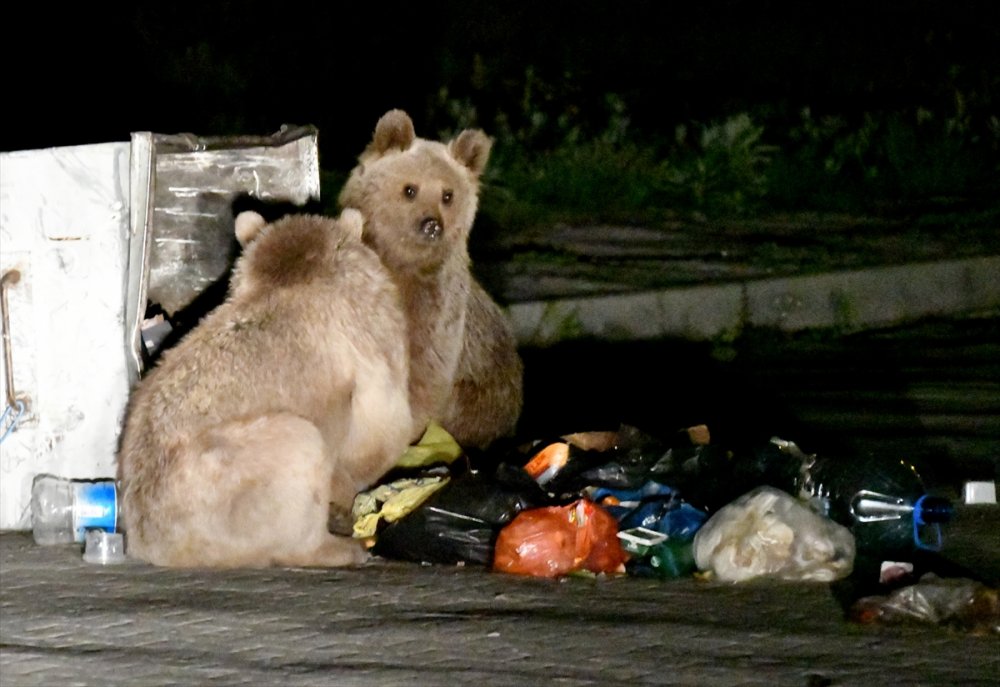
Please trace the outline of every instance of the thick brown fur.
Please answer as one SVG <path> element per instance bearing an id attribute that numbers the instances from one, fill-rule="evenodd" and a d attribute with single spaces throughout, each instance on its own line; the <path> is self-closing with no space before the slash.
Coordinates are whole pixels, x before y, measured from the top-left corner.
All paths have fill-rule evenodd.
<path id="1" fill-rule="evenodd" d="M 266 227 L 262 218 L 241 216 L 236 234 L 247 246 L 234 271 L 227 300 L 207 316 L 142 380 L 131 398 L 118 458 L 118 471 L 129 554 L 158 565 L 187 567 L 334 566 L 358 563 L 367 557 L 358 542 L 328 533 L 329 508 L 349 510 L 355 494 L 382 476 L 402 454 L 414 430 L 407 395 L 408 365 L 406 326 L 397 289 L 376 255 L 360 241 L 362 216 L 346 210 L 338 220 L 307 215 L 290 216 Z"/>
<path id="2" fill-rule="evenodd" d="M 465 130 L 446 143 L 417 138 L 410 117 L 402 110 L 392 110 L 378 120 L 372 141 L 361 155 L 339 197 L 340 207 L 360 209 L 365 219 L 364 240 L 379 254 L 402 294 L 409 331 L 411 404 L 418 433 L 431 420 L 437 420 L 465 447 L 484 448 L 497 439 L 514 433 L 521 409 L 523 369 L 513 333 L 501 309 L 471 274 L 467 242 L 478 207 L 479 180 L 489 157 L 492 142 L 481 130 Z"/>

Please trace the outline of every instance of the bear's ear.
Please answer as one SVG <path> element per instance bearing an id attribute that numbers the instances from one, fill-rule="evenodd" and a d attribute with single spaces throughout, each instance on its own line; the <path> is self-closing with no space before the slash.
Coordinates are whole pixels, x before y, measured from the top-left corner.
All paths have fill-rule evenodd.
<path id="1" fill-rule="evenodd" d="M 347 234 L 358 240 L 361 239 L 363 231 L 363 218 L 362 214 L 359 210 L 352 208 L 345 208 L 339 216 L 339 220 Z"/>
<path id="2" fill-rule="evenodd" d="M 257 237 L 263 227 L 266 226 L 266 220 L 258 213 L 254 211 L 246 211 L 239 213 L 235 219 L 235 231 L 236 237 L 241 246 L 245 247 Z"/>
<path id="3" fill-rule="evenodd" d="M 492 141 L 483 131 L 476 129 L 465 129 L 455 138 L 449 142 L 448 147 L 450 152 L 454 158 L 471 170 L 474 176 L 478 177 L 485 168 L 491 151 Z"/>
<path id="4" fill-rule="evenodd" d="M 411 118 L 402 110 L 396 109 L 388 112 L 380 118 L 376 126 L 370 150 L 382 154 L 393 148 L 403 151 L 407 150 L 415 139 L 415 131 Z"/>

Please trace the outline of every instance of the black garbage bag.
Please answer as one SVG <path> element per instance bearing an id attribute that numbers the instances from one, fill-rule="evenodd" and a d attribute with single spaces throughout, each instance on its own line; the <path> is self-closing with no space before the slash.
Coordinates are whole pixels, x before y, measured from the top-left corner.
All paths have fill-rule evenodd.
<path id="1" fill-rule="evenodd" d="M 796 495 L 802 485 L 803 475 L 815 457 L 805 455 L 791 442 L 775 439 L 767 443 L 731 447 L 711 443 L 705 426 L 697 426 L 681 430 L 665 438 L 660 438 L 624 424 L 615 432 L 599 433 L 609 435 L 606 445 L 596 448 L 578 445 L 575 437 L 586 437 L 587 433 L 534 442 L 520 449 L 520 455 L 508 455 L 505 462 L 523 464 L 545 490 L 564 499 L 590 488 L 637 489 L 650 480 L 675 488 L 685 501 L 702 510 L 712 513 L 753 488 L 767 484 Z"/>
<path id="2" fill-rule="evenodd" d="M 565 455 L 561 465 L 553 466 L 542 474 L 537 474 L 540 484 L 551 493 L 566 496 L 577 494 L 589 487 L 603 487 L 613 489 L 638 489 L 655 474 L 656 467 L 670 457 L 674 445 L 686 447 L 691 445 L 686 435 L 679 434 L 673 445 L 650 435 L 634 427 L 623 425 L 614 433 L 584 433 L 555 439 L 549 442 L 535 442 L 529 447 L 532 456 L 553 444 L 563 444 Z M 579 440 L 590 434 L 608 434 L 608 445 L 597 448 L 585 448 Z M 537 473 L 547 466 L 536 468 Z M 508 462 L 518 462 L 515 457 Z M 533 459 L 527 467 L 532 467 Z"/>
<path id="3" fill-rule="evenodd" d="M 453 564 L 461 562 L 484 565 L 492 565 L 495 542 L 500 530 L 524 509 L 553 505 L 553 499 L 526 473 L 519 467 L 502 464 L 493 472 L 467 472 L 452 480 L 410 513 L 379 531 L 372 553 L 388 558 L 418 562 Z"/>
<path id="4" fill-rule="evenodd" d="M 772 486 L 794 495 L 798 492 L 804 470 L 808 465 L 809 457 L 803 455 L 792 443 L 772 441 L 766 444 L 744 447 L 735 450 L 712 444 L 670 448 L 659 462 L 651 467 L 651 477 L 676 488 L 687 502 L 711 514 L 750 490 L 762 486 Z"/>

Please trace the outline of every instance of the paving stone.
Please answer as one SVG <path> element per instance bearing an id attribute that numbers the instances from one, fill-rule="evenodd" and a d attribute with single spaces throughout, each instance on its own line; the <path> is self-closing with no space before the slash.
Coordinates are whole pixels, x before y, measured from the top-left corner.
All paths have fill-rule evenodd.
<path id="1" fill-rule="evenodd" d="M 0 683 L 5 687 L 24 685 L 164 685 L 168 684 L 281 685 L 653 685 L 871 685 L 891 677 L 893 684 L 987 685 L 1000 678 L 1000 644 L 996 636 L 971 636 L 933 626 L 883 627 L 851 625 L 828 585 L 781 583 L 728 584 L 633 578 L 571 578 L 557 581 L 502 575 L 476 567 L 425 566 L 381 560 L 350 570 L 181 571 L 155 568 L 136 562 L 104 567 L 85 564 L 76 546 L 38 547 L 23 533 L 0 534 Z"/>

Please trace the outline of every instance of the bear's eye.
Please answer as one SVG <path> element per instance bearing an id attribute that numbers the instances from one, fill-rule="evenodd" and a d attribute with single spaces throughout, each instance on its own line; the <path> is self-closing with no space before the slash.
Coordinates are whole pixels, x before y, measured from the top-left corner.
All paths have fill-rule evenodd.
<path id="1" fill-rule="evenodd" d="M 448 205 L 452 204 L 453 198 L 453 192 L 450 190 L 445 190 L 442 194 L 442 200 L 443 204 Z"/>
<path id="2" fill-rule="evenodd" d="M 404 187 L 403 191 L 404 195 L 407 199 L 414 199 L 417 195 L 417 188 L 413 185 L 408 184 Z"/>

